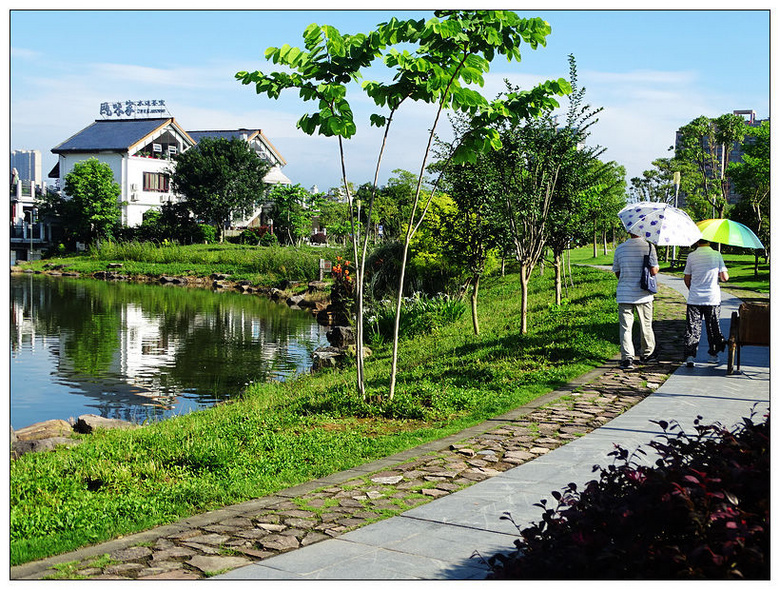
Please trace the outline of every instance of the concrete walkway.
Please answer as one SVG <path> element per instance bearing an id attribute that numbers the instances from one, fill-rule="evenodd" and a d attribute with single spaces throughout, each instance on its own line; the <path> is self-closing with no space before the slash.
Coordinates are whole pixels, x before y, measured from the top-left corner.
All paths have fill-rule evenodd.
<path id="1" fill-rule="evenodd" d="M 705 332 L 702 336 L 695 368 L 681 366 L 656 392 L 607 424 L 545 455 L 462 490 L 394 517 L 306 547 L 272 557 L 213 578 L 217 580 L 410 579 L 443 580 L 484 579 L 489 569 L 471 555 L 477 552 L 486 558 L 497 552 L 510 552 L 518 535 L 512 523 L 500 517 L 508 511 L 520 528 L 539 520 L 542 511 L 534 505 L 544 497 L 553 502 L 550 492 L 563 489 L 570 481 L 581 485 L 594 478 L 593 464 L 608 465 L 615 443 L 630 450 L 645 445 L 662 432 L 651 420 L 677 421 L 687 431 L 692 432 L 693 421 L 700 415 L 705 423 L 719 422 L 729 429 L 754 411 L 760 416 L 769 408 L 769 347 L 744 347 L 741 356 L 741 370 L 727 376 L 725 353 L 717 366 L 706 363 L 707 347 Z M 738 308 L 740 300 L 723 292 L 721 329 L 727 337 L 732 312 Z M 680 278 L 659 275 L 660 282 L 687 296 L 687 289 Z"/>

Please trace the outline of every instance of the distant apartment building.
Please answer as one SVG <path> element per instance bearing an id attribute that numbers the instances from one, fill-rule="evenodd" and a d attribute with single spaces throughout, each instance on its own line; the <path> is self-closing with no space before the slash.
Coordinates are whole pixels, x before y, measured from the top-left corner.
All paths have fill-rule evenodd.
<path id="1" fill-rule="evenodd" d="M 38 150 L 13 150 L 10 155 L 10 165 L 11 169 L 16 169 L 19 179 L 33 182 L 40 187 L 43 181 L 42 170 L 42 153 Z"/>

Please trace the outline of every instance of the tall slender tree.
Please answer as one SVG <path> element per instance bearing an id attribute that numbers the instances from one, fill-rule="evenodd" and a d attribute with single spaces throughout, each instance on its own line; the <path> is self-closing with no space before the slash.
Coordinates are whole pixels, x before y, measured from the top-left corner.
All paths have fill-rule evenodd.
<path id="1" fill-rule="evenodd" d="M 237 78 L 244 84 L 254 84 L 257 93 L 277 98 L 283 89 L 296 88 L 305 101 L 317 101 L 318 110 L 299 119 L 298 125 L 307 135 L 316 133 L 338 138 L 344 187 L 348 187 L 343 141 L 353 136 L 357 129 L 347 95 L 347 86 L 361 77 L 362 71 L 380 57 L 391 74 L 391 82 L 364 82 L 363 91 L 387 113 L 371 115 L 371 124 L 384 128 L 365 219 L 371 220 L 380 170 L 391 124 L 402 105 L 409 99 L 436 105 L 431 130 L 421 163 L 404 241 L 403 256 L 399 281 L 389 398 L 393 398 L 396 383 L 400 311 L 408 247 L 431 202 L 421 202 L 422 185 L 435 130 L 442 112 L 449 109 L 480 113 L 484 124 L 452 153 L 451 161 L 469 160 L 478 152 L 500 147 L 498 136 L 487 124 L 500 118 L 524 116 L 556 103 L 551 96 L 569 91 L 566 80 L 548 81 L 527 92 L 519 93 L 494 105 L 466 85 L 484 83 L 483 76 L 496 54 L 519 61 L 522 43 L 534 48 L 544 44 L 550 29 L 549 24 L 540 19 L 522 19 L 510 11 L 437 11 L 430 20 L 399 20 L 394 18 L 367 34 L 343 35 L 331 26 L 310 25 L 304 32 L 305 50 L 291 47 L 269 48 L 265 56 L 291 70 L 264 74 L 258 71 L 236 73 Z M 350 205 L 357 288 L 356 298 L 357 386 L 365 399 L 363 352 L 363 291 L 369 232 L 360 224 L 363 201 L 347 195 Z"/>
<path id="2" fill-rule="evenodd" d="M 766 221 L 769 217 L 770 196 L 770 121 L 763 121 L 760 126 L 748 130 L 742 156 L 741 161 L 732 163 L 727 167 L 726 173 L 733 182 L 736 191 L 740 196 L 738 211 L 743 209 L 748 210 L 752 213 L 752 220 L 744 219 L 762 241 L 768 250 L 770 242 Z M 758 273 L 758 263 L 759 251 L 755 251 L 754 275 Z"/>

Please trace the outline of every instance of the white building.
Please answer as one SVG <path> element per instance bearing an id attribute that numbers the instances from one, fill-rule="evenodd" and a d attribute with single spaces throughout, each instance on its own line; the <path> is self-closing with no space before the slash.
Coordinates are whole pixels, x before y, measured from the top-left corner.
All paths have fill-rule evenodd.
<path id="1" fill-rule="evenodd" d="M 121 221 L 123 225 L 132 226 L 141 225 L 145 211 L 177 198 L 170 190 L 170 176 L 175 165 L 171 157 L 195 145 L 195 141 L 186 133 L 172 117 L 162 118 L 112 120 L 98 120 L 51 150 L 60 158 L 48 177 L 57 178 L 61 187 L 65 187 L 65 178 L 73 169 L 76 163 L 93 158 L 109 165 L 120 188 Z"/>
<path id="2" fill-rule="evenodd" d="M 205 137 L 230 139 L 240 137 L 248 142 L 258 155 L 273 166 L 264 180 L 270 184 L 293 184 L 280 170 L 287 162 L 260 129 L 245 129 L 214 131 L 185 131 L 172 117 L 162 118 L 115 119 L 100 119 L 52 149 L 59 157 L 58 163 L 48 176 L 57 179 L 64 190 L 66 177 L 78 162 L 94 158 L 111 166 L 115 181 L 120 185 L 121 223 L 126 226 L 136 226 L 142 224 L 144 212 L 165 202 L 179 200 L 179 196 L 171 192 L 170 177 L 175 167 L 172 157 L 192 147 Z M 249 218 L 237 224 L 243 226 L 258 224 L 262 206 Z"/>

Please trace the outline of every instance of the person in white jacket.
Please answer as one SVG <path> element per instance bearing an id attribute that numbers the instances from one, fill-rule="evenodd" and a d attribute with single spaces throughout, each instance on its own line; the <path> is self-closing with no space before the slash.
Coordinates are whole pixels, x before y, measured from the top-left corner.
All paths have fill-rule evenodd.
<path id="1" fill-rule="evenodd" d="M 721 292 L 719 282 L 728 281 L 729 275 L 721 254 L 711 248 L 707 240 L 699 240 L 695 251 L 688 255 L 684 272 L 684 281 L 689 290 L 687 301 L 686 326 L 684 341 L 684 353 L 687 367 L 693 367 L 701 335 L 701 323 L 704 322 L 709 343 L 708 360 L 712 363 L 718 364 L 718 353 L 726 349 L 727 341 L 721 332 L 719 323 L 720 317 Z"/>

